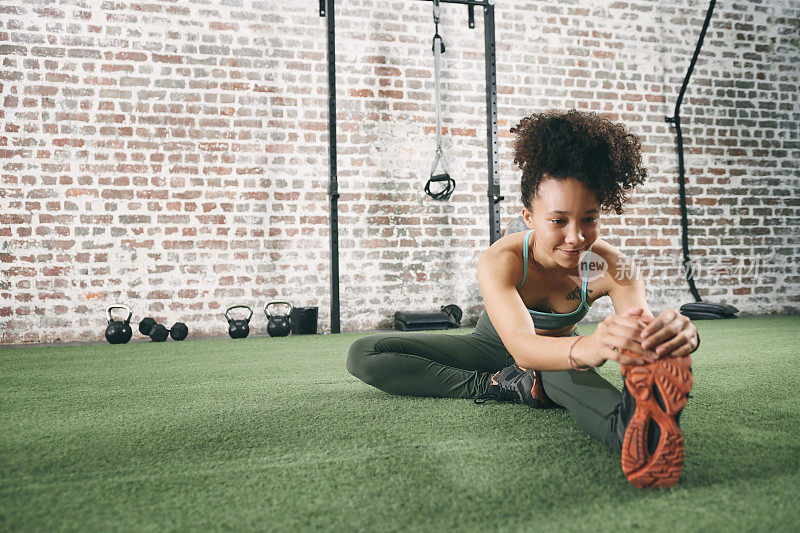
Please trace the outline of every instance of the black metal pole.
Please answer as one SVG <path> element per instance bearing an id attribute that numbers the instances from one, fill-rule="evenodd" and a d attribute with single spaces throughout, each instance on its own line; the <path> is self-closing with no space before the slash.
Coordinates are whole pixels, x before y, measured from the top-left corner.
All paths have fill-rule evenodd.
<path id="1" fill-rule="evenodd" d="M 483 6 L 484 18 L 486 91 L 488 174 L 488 189 L 487 193 L 489 205 L 490 245 L 500 238 L 501 234 L 500 209 L 500 203 L 505 197 L 500 196 L 498 148 L 496 68 L 494 7 L 493 3 Z"/>
<path id="2" fill-rule="evenodd" d="M 327 43 L 329 98 L 329 168 L 330 176 L 328 192 L 329 198 L 330 226 L 330 253 L 331 263 L 330 277 L 331 289 L 330 293 L 331 317 L 331 333 L 340 333 L 339 265 L 338 234 L 338 187 L 336 137 L 336 95 L 335 72 L 335 34 L 334 11 L 334 0 L 327 0 L 324 8 L 320 0 L 320 16 L 326 16 L 328 38 Z"/>

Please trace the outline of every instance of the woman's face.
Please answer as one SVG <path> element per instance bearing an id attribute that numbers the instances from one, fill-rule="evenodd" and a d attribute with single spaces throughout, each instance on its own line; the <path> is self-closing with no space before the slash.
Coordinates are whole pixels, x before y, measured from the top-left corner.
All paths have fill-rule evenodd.
<path id="1" fill-rule="evenodd" d="M 529 229 L 534 229 L 534 259 L 548 269 L 567 269 L 572 270 L 577 267 L 582 256 L 597 239 L 600 226 L 600 205 L 594 193 L 575 178 L 557 179 L 549 178 L 543 181 L 539 186 L 538 193 L 532 200 L 532 212 L 523 209 L 523 216 Z"/>

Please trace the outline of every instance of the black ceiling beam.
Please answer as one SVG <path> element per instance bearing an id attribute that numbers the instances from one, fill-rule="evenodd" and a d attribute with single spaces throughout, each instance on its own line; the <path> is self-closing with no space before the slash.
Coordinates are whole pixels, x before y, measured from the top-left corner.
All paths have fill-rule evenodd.
<path id="1" fill-rule="evenodd" d="M 445 3 L 460 4 L 472 6 L 480 6 L 485 7 L 494 5 L 494 0 L 481 1 L 469 0 L 440 0 L 440 3 Z M 434 0 L 420 0 L 423 1 L 431 2 Z"/>

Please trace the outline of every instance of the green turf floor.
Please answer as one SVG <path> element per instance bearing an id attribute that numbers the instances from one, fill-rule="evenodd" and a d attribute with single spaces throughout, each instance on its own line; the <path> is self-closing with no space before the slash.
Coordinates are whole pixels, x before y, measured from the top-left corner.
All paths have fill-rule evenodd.
<path id="1" fill-rule="evenodd" d="M 59 347 L 0 349 L 0 530 L 289 530 L 294 529 L 359 530 L 560 531 L 564 530 L 731 531 L 796 531 L 800 525 L 800 348 L 798 316 L 697 322 L 703 345 L 694 358 L 694 393 L 681 419 L 686 443 L 686 464 L 678 486 L 664 491 L 637 490 L 627 483 L 611 450 L 581 433 L 565 410 L 534 411 L 525 406 L 492 402 L 476 406 L 471 400 L 397 397 L 385 394 L 351 377 L 344 368 L 347 348 L 360 334 L 273 339 L 260 338 Z M 600 371 L 616 384 L 622 385 L 616 365 L 608 362 Z"/>

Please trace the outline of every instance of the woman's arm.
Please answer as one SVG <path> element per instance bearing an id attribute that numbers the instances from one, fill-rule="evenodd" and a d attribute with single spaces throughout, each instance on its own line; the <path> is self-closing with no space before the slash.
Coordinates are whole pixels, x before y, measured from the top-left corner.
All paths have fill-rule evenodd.
<path id="1" fill-rule="evenodd" d="M 516 289 L 521 280 L 522 259 L 509 251 L 498 251 L 490 249 L 482 253 L 478 262 L 478 279 L 488 316 L 505 346 L 519 366 L 530 369 L 547 371 L 573 369 L 568 358 L 572 347 L 574 360 L 577 364 L 591 364 L 595 367 L 610 358 L 624 364 L 643 364 L 647 362 L 639 358 L 627 356 L 611 348 L 612 341 L 621 347 L 630 346 L 630 340 L 624 332 L 638 325 L 637 319 L 628 316 L 618 315 L 607 319 L 603 329 L 605 336 L 568 337 L 554 338 L 536 334 L 530 315 Z M 579 360 L 578 349 L 587 354 Z"/>
<path id="2" fill-rule="evenodd" d="M 690 319 L 674 309 L 667 309 L 652 321 L 641 333 L 643 346 L 656 352 L 659 357 L 686 357 L 698 349 L 700 341 L 698 333 Z"/>
<path id="3" fill-rule="evenodd" d="M 611 299 L 616 313 L 610 313 L 600 322 L 592 335 L 574 347 L 573 356 L 575 361 L 593 366 L 601 366 L 608 358 L 623 364 L 644 364 L 655 361 L 658 355 L 643 344 L 641 334 L 645 327 L 655 319 L 647 303 L 645 285 L 640 273 L 635 264 L 611 245 L 603 241 L 598 241 L 593 249 L 606 263 L 606 278 L 601 285 L 601 295 L 607 294 Z"/>
<path id="4" fill-rule="evenodd" d="M 616 313 L 623 313 L 632 308 L 642 308 L 642 320 L 647 323 L 654 318 L 647 301 L 645 283 L 640 271 L 632 260 L 619 252 L 615 247 L 606 244 L 603 250 L 603 259 L 607 262 L 608 294 Z"/>
<path id="5" fill-rule="evenodd" d="M 679 357 L 688 355 L 699 347 L 699 337 L 696 329 L 689 319 L 676 310 L 672 309 L 665 310 L 656 317 L 650 311 L 646 298 L 645 284 L 640 272 L 632 261 L 614 249 L 612 254 L 608 256 L 609 294 L 616 312 L 621 313 L 642 308 L 642 324 L 637 339 L 643 348 L 655 352 L 656 357 L 668 356 Z"/>

